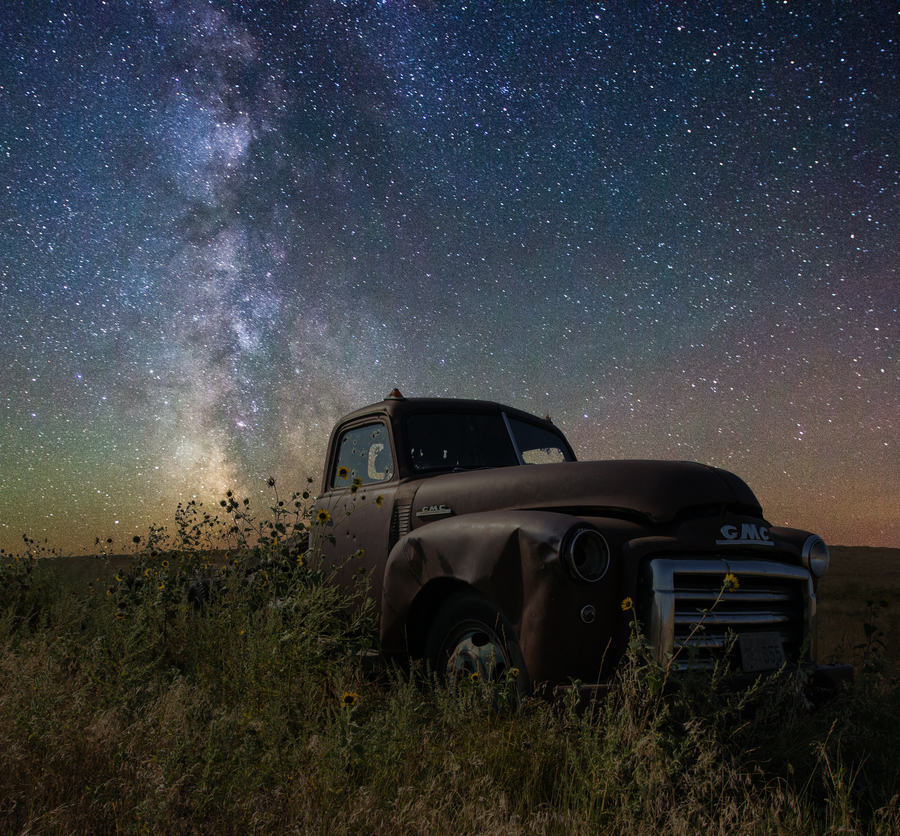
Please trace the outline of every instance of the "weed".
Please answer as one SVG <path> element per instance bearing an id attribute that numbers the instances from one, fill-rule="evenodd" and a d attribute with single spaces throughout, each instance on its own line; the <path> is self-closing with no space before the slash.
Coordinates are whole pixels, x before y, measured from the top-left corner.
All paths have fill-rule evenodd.
<path id="1" fill-rule="evenodd" d="M 173 530 L 153 528 L 135 544 L 130 566 L 106 583 L 76 590 L 53 579 L 52 563 L 27 552 L 0 568 L 0 817 L 2 832 L 231 834 L 280 831 L 328 834 L 466 832 L 577 834 L 610 833 L 897 833 L 900 821 L 900 687 L 883 659 L 882 602 L 871 601 L 856 652 L 864 675 L 858 686 L 814 713 L 803 701 L 800 671 L 761 679 L 750 690 L 729 690 L 726 665 L 704 672 L 680 670 L 690 647 L 658 661 L 637 628 L 608 698 L 582 705 L 574 688 L 561 702 L 503 700 L 515 684 L 512 670 L 498 684 L 467 678 L 446 689 L 422 687 L 424 672 L 387 670 L 375 678 L 362 668 L 362 651 L 372 646 L 374 623 L 360 596 L 346 596 L 333 585 L 317 551 L 341 522 L 342 505 L 324 509 L 331 519 L 312 531 L 303 490 L 282 503 L 272 483 L 273 500 L 262 514 L 237 497 L 227 495 L 216 511 L 189 502 L 179 510 Z M 199 577 L 217 585 L 201 607 L 187 606 L 187 592 Z M 698 636 L 708 614 L 698 613 Z"/>

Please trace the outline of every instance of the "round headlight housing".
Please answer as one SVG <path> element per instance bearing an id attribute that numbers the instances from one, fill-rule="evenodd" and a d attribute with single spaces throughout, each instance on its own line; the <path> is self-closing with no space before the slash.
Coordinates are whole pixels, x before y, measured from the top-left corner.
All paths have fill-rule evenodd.
<path id="1" fill-rule="evenodd" d="M 803 546 L 802 553 L 803 560 L 806 567 L 814 577 L 819 578 L 823 577 L 826 573 L 829 567 L 830 561 L 830 554 L 827 546 L 823 540 L 818 535 L 811 535 L 805 542 Z"/>
<path id="2" fill-rule="evenodd" d="M 571 573 L 579 580 L 591 583 L 598 581 L 604 576 L 608 569 L 610 561 L 610 554 L 608 545 L 602 535 L 594 529 L 580 528 L 570 534 L 564 547 L 564 559 Z"/>

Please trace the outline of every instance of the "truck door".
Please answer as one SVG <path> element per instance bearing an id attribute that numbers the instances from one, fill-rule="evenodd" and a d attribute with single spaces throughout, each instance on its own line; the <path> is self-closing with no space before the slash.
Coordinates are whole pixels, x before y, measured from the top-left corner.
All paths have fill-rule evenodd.
<path id="1" fill-rule="evenodd" d="M 323 510 L 331 517 L 326 524 L 314 524 L 312 543 L 321 540 L 325 566 L 335 568 L 338 583 L 345 589 L 351 589 L 363 570 L 369 578 L 371 594 L 380 610 L 384 566 L 389 548 L 391 511 L 398 484 L 398 471 L 389 428 L 384 421 L 368 419 L 342 429 L 337 440 L 325 491 L 316 504 L 316 514 Z M 334 536 L 335 543 L 323 539 L 328 535 Z M 352 558 L 360 550 L 364 550 L 361 558 Z"/>

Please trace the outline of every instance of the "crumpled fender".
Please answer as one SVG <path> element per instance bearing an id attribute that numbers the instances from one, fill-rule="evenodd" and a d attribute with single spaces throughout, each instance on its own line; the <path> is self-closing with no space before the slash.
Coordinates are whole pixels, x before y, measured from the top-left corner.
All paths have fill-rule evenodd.
<path id="1" fill-rule="evenodd" d="M 520 635 L 520 643 L 527 639 L 528 621 L 524 616 L 547 583 L 547 579 L 558 560 L 559 551 L 566 532 L 581 520 L 568 514 L 524 510 L 473 513 L 444 519 L 419 527 L 402 538 L 390 552 L 385 566 L 381 616 L 381 639 L 384 650 L 399 650 L 405 647 L 404 627 L 413 601 L 426 585 L 439 579 L 461 582 L 477 589 L 489 597 L 504 613 Z"/>

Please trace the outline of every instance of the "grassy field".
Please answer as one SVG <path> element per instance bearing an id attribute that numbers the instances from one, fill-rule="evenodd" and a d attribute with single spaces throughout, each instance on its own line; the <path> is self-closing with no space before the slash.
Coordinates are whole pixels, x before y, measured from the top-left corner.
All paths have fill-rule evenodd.
<path id="1" fill-rule="evenodd" d="M 853 646 L 863 640 L 862 624 L 871 617 L 867 603 L 870 599 L 875 603 L 886 600 L 893 606 L 879 608 L 878 625 L 885 633 L 885 655 L 894 663 L 900 662 L 900 549 L 864 547 L 833 546 L 831 568 L 819 586 L 819 658 L 824 661 L 848 661 L 853 655 Z M 127 571 L 135 555 L 120 555 L 101 558 L 80 556 L 58 560 L 55 569 L 61 582 L 74 589 L 88 590 L 91 585 L 101 588 L 113 582 L 117 571 Z M 220 565 L 223 559 L 221 552 L 210 555 L 210 563 Z"/>
<path id="2" fill-rule="evenodd" d="M 870 618 L 869 600 L 879 609 L 877 624 L 884 631 L 885 655 L 895 664 L 900 662 L 900 549 L 835 546 L 830 549 L 832 556 L 831 568 L 819 587 L 820 620 L 819 629 L 819 655 L 822 660 L 842 660 L 852 658 L 852 647 L 864 639 L 859 626 Z M 879 606 L 880 602 L 888 602 L 888 607 Z"/>
<path id="3" fill-rule="evenodd" d="M 358 662 L 373 624 L 365 611 L 349 622 L 338 615 L 345 603 L 308 562 L 271 548 L 251 583 L 238 583 L 244 568 L 225 559 L 209 568 L 208 555 L 188 550 L 110 559 L 66 558 L 49 561 L 11 561 L 0 581 L 0 833 L 322 833 L 561 833 L 899 833 L 900 822 L 900 685 L 897 681 L 900 550 L 835 547 L 831 572 L 820 588 L 820 657 L 858 663 L 857 687 L 815 712 L 806 705 L 796 677 L 762 683 L 753 693 L 728 694 L 701 680 L 670 696 L 651 695 L 647 683 L 660 674 L 637 649 L 624 668 L 614 696 L 588 708 L 534 701 L 511 707 L 503 690 L 465 682 L 452 692 L 431 687 L 418 675 L 367 671 Z M 218 571 L 227 591 L 201 614 L 185 607 L 183 576 Z M 128 563 L 140 585 L 125 581 Z"/>

